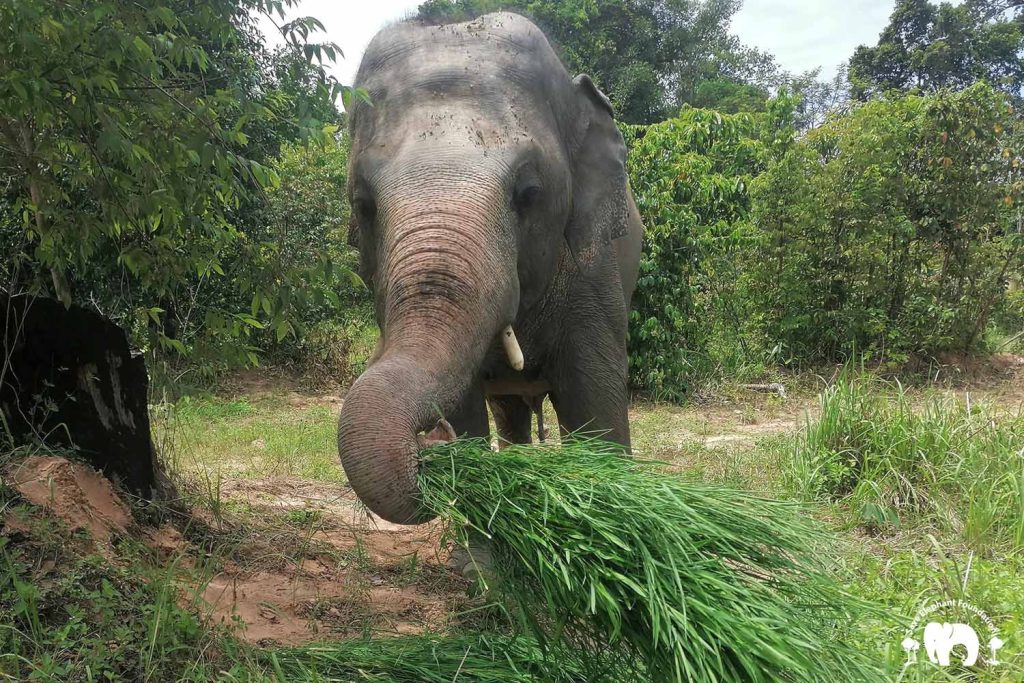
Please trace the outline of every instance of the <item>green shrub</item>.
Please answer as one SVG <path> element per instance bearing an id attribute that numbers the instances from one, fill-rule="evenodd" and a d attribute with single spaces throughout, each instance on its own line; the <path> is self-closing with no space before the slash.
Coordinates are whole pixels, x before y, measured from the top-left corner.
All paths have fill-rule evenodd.
<path id="1" fill-rule="evenodd" d="M 368 290 L 355 274 L 356 251 L 347 244 L 349 212 L 346 196 L 348 138 L 339 134 L 324 141 L 284 142 L 271 167 L 280 183 L 265 191 L 265 201 L 257 206 L 244 207 L 237 219 L 243 233 L 221 260 L 231 279 L 209 279 L 188 296 L 167 301 L 163 318 L 186 321 L 173 326 L 175 337 L 188 357 L 173 353 L 155 353 L 150 364 L 159 385 L 166 384 L 165 376 L 199 375 L 204 380 L 213 380 L 223 370 L 266 362 L 293 364 L 314 374 L 316 382 L 325 379 L 328 371 L 337 372 L 336 380 L 345 379 L 346 330 L 371 321 Z M 337 341 L 342 347 L 340 354 L 334 345 Z M 143 320 L 142 337 L 147 330 Z"/>
<path id="2" fill-rule="evenodd" d="M 991 544 L 1024 547 L 1024 415 L 999 416 L 986 406 L 943 397 L 915 406 L 898 384 L 878 392 L 880 380 L 846 374 L 822 394 L 820 417 L 810 422 L 798 440 L 786 474 L 789 485 L 810 498 L 850 501 L 864 523 L 872 527 L 899 524 L 902 518 L 917 517 L 946 530 L 960 534 L 968 544 L 981 550 Z"/>
<path id="3" fill-rule="evenodd" d="M 756 139 L 758 128 L 770 119 L 746 114 L 725 115 L 714 111 L 685 108 L 677 118 L 653 125 L 625 127 L 624 132 L 629 149 L 628 166 L 630 181 L 645 228 L 639 277 L 631 311 L 629 359 L 633 384 L 653 394 L 655 398 L 682 399 L 695 383 L 719 373 L 724 366 L 732 371 L 755 356 L 749 347 L 758 345 L 745 321 L 747 295 L 740 281 L 742 270 L 736 254 L 753 246 L 756 236 L 748 219 L 751 206 L 749 183 L 767 161 L 769 148 Z"/>
<path id="4" fill-rule="evenodd" d="M 260 226 L 264 243 L 271 243 L 273 248 L 264 247 L 260 264 L 263 277 L 274 277 L 275 273 L 295 269 L 305 269 L 299 285 L 282 281 L 276 289 L 276 300 L 252 302 L 253 308 L 262 307 L 271 317 L 267 327 L 270 334 L 261 342 L 265 349 L 286 338 L 300 336 L 306 326 L 330 319 L 353 302 L 363 302 L 365 289 L 354 274 L 355 250 L 347 244 L 349 216 L 346 188 L 349 143 L 347 137 L 339 134 L 338 138 L 325 144 L 288 143 L 283 146 L 274 167 L 281 180 L 280 186 L 267 192 L 267 202 Z M 297 320 L 295 327 L 290 326 L 288 318 Z"/>
<path id="5" fill-rule="evenodd" d="M 315 386 L 325 386 L 338 383 L 347 384 L 355 380 L 367 367 L 367 362 L 377 346 L 377 340 L 380 336 L 370 303 L 358 303 L 345 310 L 334 312 L 332 317 L 309 323 L 297 336 L 288 338 L 282 344 L 275 344 L 267 357 L 275 365 L 289 366 L 301 374 L 304 380 Z"/>
<path id="6" fill-rule="evenodd" d="M 987 346 L 990 350 L 1020 353 L 1024 352 L 1024 289 L 1019 282 L 1010 290 L 993 315 L 992 326 L 997 340 Z"/>
<path id="7" fill-rule="evenodd" d="M 964 91 L 875 99 L 834 117 L 798 140 L 793 133 L 793 100 L 786 95 L 770 101 L 764 114 L 723 115 L 713 111 L 684 109 L 677 118 L 649 126 L 625 126 L 630 180 L 645 226 L 644 249 L 630 323 L 631 382 L 659 398 L 679 400 L 696 384 L 724 375 L 758 374 L 775 362 L 809 364 L 846 359 L 857 350 L 895 363 L 950 351 L 978 350 L 993 314 L 1012 321 L 1014 308 L 1004 304 L 1008 283 L 1024 269 L 1024 237 L 1017 228 L 1024 185 L 1020 162 L 1024 132 L 1005 96 L 980 82 Z"/>
<path id="8" fill-rule="evenodd" d="M 962 91 L 875 99 L 833 118 L 798 141 L 754 183 L 754 220 L 760 234 L 759 248 L 747 262 L 761 328 L 789 357 L 826 362 L 850 356 L 855 349 L 898 361 L 950 351 L 970 351 L 977 348 L 989 317 L 1005 295 L 1008 277 L 1021 269 L 1021 235 L 1015 232 L 1024 185 L 1019 167 L 1022 130 L 1006 97 L 981 82 Z"/>

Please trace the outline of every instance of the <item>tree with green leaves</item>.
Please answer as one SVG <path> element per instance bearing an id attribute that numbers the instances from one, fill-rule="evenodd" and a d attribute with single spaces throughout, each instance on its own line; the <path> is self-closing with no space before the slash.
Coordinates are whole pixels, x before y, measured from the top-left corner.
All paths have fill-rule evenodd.
<path id="1" fill-rule="evenodd" d="M 961 3 L 944 2 L 935 4 L 929 0 L 898 0 L 889 23 L 881 33 L 877 46 L 859 46 L 850 62 L 850 80 L 854 96 L 861 100 L 892 89 L 932 91 L 944 88 L 961 89 L 983 79 L 1018 100 L 1024 95 L 1024 5 L 1021 0 L 967 0 Z"/>
<path id="2" fill-rule="evenodd" d="M 247 232 L 247 218 L 279 180 L 271 165 L 284 139 L 331 140 L 323 126 L 328 102 L 352 93 L 327 74 L 322 65 L 339 54 L 335 45 L 308 41 L 321 26 L 314 18 L 302 18 L 279 25 L 292 61 L 278 63 L 302 71 L 291 91 L 274 78 L 273 62 L 254 23 L 257 12 L 281 21 L 298 0 L 216 0 L 200 3 L 178 0 L 140 4 L 129 0 L 26 0 L 0 6 L 0 242 L 11 255 L 0 264 L 1 287 L 9 293 L 35 292 L 94 305 L 131 331 L 156 331 L 150 342 L 178 352 L 188 351 L 178 335 L 166 331 L 171 306 L 178 308 L 225 275 L 224 259 L 241 248 L 259 253 L 260 240 Z M 241 340 L 264 325 L 259 316 L 276 317 L 285 307 L 275 292 L 280 282 L 252 279 L 245 281 L 244 306 L 209 307 L 184 323 L 203 326 L 243 360 L 254 360 Z M 254 313 L 247 304 L 252 298 L 269 301 Z M 303 97 L 309 106 L 295 107 Z"/>
<path id="3" fill-rule="evenodd" d="M 683 400 L 695 386 L 727 369 L 734 374 L 762 345 L 747 339 L 750 293 L 742 289 L 744 264 L 738 255 L 754 248 L 757 236 L 751 221 L 751 182 L 792 137 L 793 99 L 785 97 L 770 101 L 766 112 L 729 114 L 686 107 L 674 118 L 649 126 L 624 126 L 624 136 L 629 147 L 628 166 L 630 181 L 644 224 L 644 248 L 630 314 L 629 355 L 631 383 L 658 399 Z"/>
<path id="4" fill-rule="evenodd" d="M 1021 164 L 1024 134 L 1007 95 L 982 82 L 961 91 L 942 90 L 934 94 L 876 98 L 830 120 L 792 143 L 781 159 L 753 182 L 753 218 L 760 234 L 759 248 L 748 257 L 755 311 L 766 338 L 779 345 L 787 357 L 804 361 L 834 361 L 861 352 L 896 362 L 948 352 L 978 351 L 990 317 L 1005 298 L 1009 279 L 1024 267 L 1024 236 L 1020 231 L 1024 181 Z"/>

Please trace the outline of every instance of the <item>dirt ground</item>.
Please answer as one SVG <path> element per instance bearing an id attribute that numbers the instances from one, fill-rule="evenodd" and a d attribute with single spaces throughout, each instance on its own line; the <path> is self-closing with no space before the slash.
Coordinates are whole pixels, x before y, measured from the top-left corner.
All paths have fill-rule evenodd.
<path id="1" fill-rule="evenodd" d="M 315 481 L 288 479 L 250 479 L 225 482 L 218 504 L 227 510 L 218 517 L 205 508 L 193 510 L 196 526 L 166 524 L 153 528 L 140 528 L 132 519 L 129 508 L 105 478 L 87 466 L 58 457 L 33 456 L 8 473 L 11 483 L 24 498 L 73 529 L 86 528 L 91 534 L 94 552 L 116 561 L 112 544 L 125 537 L 141 538 L 154 552 L 157 563 L 180 568 L 181 603 L 198 606 L 210 621 L 236 627 L 241 638 L 263 644 L 295 645 L 327 638 L 445 631 L 470 606 L 468 583 L 448 569 L 438 524 L 409 527 L 387 523 L 368 514 L 348 487 Z M 27 521 L 7 513 L 1 526 L 5 535 L 29 528 Z"/>
<path id="2" fill-rule="evenodd" d="M 388 523 L 367 513 L 348 487 L 297 479 L 248 479 L 227 482 L 221 493 L 225 501 L 246 505 L 257 518 L 307 520 L 285 529 L 270 527 L 272 536 L 258 539 L 242 556 L 226 563 L 210 580 L 201 594 L 215 620 L 244 623 L 243 637 L 254 642 L 273 641 L 283 644 L 298 644 L 325 637 L 352 636 L 368 632 L 402 634 L 445 631 L 467 605 L 468 585 L 446 567 L 447 554 L 441 547 L 441 528 L 436 524 L 411 527 Z M 282 553 L 282 547 L 299 539 L 301 547 Z"/>

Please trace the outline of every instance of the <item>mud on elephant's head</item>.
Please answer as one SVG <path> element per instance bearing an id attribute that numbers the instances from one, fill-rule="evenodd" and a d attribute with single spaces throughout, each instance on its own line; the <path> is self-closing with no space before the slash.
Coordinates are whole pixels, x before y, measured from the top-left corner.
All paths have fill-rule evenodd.
<path id="1" fill-rule="evenodd" d="M 382 340 L 373 363 L 350 389 L 339 421 L 339 451 L 351 484 L 371 510 L 390 521 L 407 523 L 423 520 L 417 499 L 417 435 L 459 400 L 500 331 L 549 295 L 560 266 L 568 258 L 580 268 L 626 224 L 625 148 L 607 100 L 586 75 L 571 79 L 540 30 L 526 19 L 512 14 L 492 14 L 464 24 L 431 25 L 409 22 L 388 27 L 374 38 L 363 57 L 355 85 L 367 89 L 373 104 L 357 103 L 351 115 L 352 146 L 348 191 L 353 209 L 352 241 L 360 248 L 362 274 L 373 290 Z"/>

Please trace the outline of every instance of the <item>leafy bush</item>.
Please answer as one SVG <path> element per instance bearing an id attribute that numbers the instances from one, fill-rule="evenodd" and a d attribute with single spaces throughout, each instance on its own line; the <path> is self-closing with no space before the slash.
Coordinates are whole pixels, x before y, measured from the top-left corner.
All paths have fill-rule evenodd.
<path id="1" fill-rule="evenodd" d="M 73 0 L 58 3 L 26 0 L 0 5 L 0 246 L 4 254 L 1 286 L 10 293 L 39 293 L 93 307 L 129 331 L 138 347 L 164 359 L 187 356 L 206 366 L 255 362 L 253 338 L 269 324 L 275 334 L 287 334 L 295 325 L 290 299 L 334 285 L 328 275 L 322 287 L 307 287 L 324 258 L 294 263 L 274 258 L 279 242 L 261 239 L 259 219 L 266 193 L 276 190 L 281 178 L 272 167 L 282 143 L 293 139 L 330 141 L 324 122 L 337 117 L 334 98 L 354 96 L 328 73 L 324 64 L 338 56 L 337 46 L 307 40 L 322 25 L 304 16 L 279 27 L 288 48 L 271 57 L 257 24 L 258 14 L 284 16 L 299 0 L 213 0 L 204 3 L 182 2 L 135 3 L 128 0 Z M 176 376 L 178 367 L 155 368 L 157 379 Z"/>
<path id="2" fill-rule="evenodd" d="M 253 317 L 262 312 L 266 324 L 251 342 L 261 355 L 273 363 L 295 365 L 306 378 L 317 384 L 351 380 L 361 372 L 376 343 L 377 333 L 368 290 L 355 273 L 357 254 L 347 243 L 349 209 L 345 190 L 349 147 L 347 136 L 339 134 L 325 144 L 285 143 L 274 166 L 281 180 L 280 186 L 267 192 L 267 202 L 253 231 L 252 242 L 261 246 L 257 252 L 243 255 L 234 272 L 244 279 L 249 277 L 262 282 L 260 289 L 274 293 L 272 298 L 253 296 L 250 306 Z M 282 273 L 297 273 L 299 277 L 282 277 Z"/>
<path id="3" fill-rule="evenodd" d="M 347 136 L 339 136 L 322 144 L 291 143 L 283 145 L 274 168 L 281 180 L 280 185 L 268 191 L 266 206 L 259 225 L 253 227 L 254 241 L 263 245 L 259 253 L 252 256 L 260 260 L 254 270 L 273 280 L 267 288 L 274 294 L 269 302 L 266 297 L 253 297 L 252 308 L 262 308 L 269 316 L 269 328 L 273 340 L 279 342 L 308 324 L 328 319 L 342 304 L 342 294 L 347 300 L 359 299 L 362 284 L 352 270 L 355 260 L 354 250 L 347 244 L 349 212 L 345 189 L 347 176 L 348 148 Z M 288 282 L 280 273 L 297 270 L 299 276 Z"/>
<path id="4" fill-rule="evenodd" d="M 647 127 L 626 127 L 630 179 L 645 226 L 644 250 L 630 324 L 631 381 L 659 398 L 681 399 L 693 386 L 717 376 L 761 373 L 773 361 L 816 363 L 848 358 L 856 351 L 899 363 L 913 357 L 979 349 L 993 312 L 1012 322 L 1014 309 L 1004 304 L 1008 284 L 1024 267 L 1024 236 L 1018 229 L 1024 182 L 1020 164 L 1024 134 L 1005 95 L 981 83 L 961 92 L 874 100 L 833 118 L 799 139 L 794 134 L 794 101 L 786 95 L 769 102 L 764 114 L 729 115 L 685 108 L 677 118 Z"/>
<path id="5" fill-rule="evenodd" d="M 967 543 L 981 550 L 991 543 L 1024 547 L 1024 415 L 999 416 L 982 404 L 970 404 L 947 398 L 933 400 L 922 406 L 914 406 L 898 384 L 887 392 L 877 392 L 877 379 L 846 374 L 822 394 L 820 414 L 797 440 L 787 476 L 791 485 L 808 497 L 831 500 L 850 500 L 866 525 L 883 526 L 900 523 L 901 517 L 918 516 L 944 529 L 961 532 Z"/>
<path id="6" fill-rule="evenodd" d="M 993 315 L 993 325 L 998 341 L 988 347 L 995 351 L 1015 352 L 1019 353 L 1024 352 L 1024 290 L 1018 283 L 1015 288 L 1011 288 Z"/>
<path id="7" fill-rule="evenodd" d="M 1020 170 L 1021 128 L 1006 97 L 981 82 L 961 92 L 874 100 L 832 119 L 792 145 L 785 155 L 754 183 L 754 217 L 762 245 L 749 263 L 755 308 L 767 337 L 780 343 L 788 356 L 812 361 L 829 360 L 851 355 L 856 349 L 900 362 L 912 356 L 976 349 L 990 315 L 1005 295 L 1008 276 L 1021 268 L 1022 236 L 1015 231 L 1024 184 Z"/>
<path id="8" fill-rule="evenodd" d="M 349 384 L 365 370 L 368 361 L 376 346 L 379 334 L 370 304 L 350 307 L 333 318 L 308 325 L 300 336 L 289 342 L 271 358 L 276 362 L 282 362 L 294 366 L 311 385 Z"/>
<path id="9" fill-rule="evenodd" d="M 628 126 L 623 130 L 629 148 L 628 167 L 630 181 L 645 227 L 643 255 L 630 318 L 630 361 L 632 382 L 659 398 L 682 399 L 693 381 L 717 372 L 724 363 L 735 366 L 746 353 L 748 331 L 742 319 L 744 292 L 736 287 L 741 270 L 733 254 L 751 245 L 755 238 L 748 220 L 751 207 L 749 182 L 766 163 L 769 148 L 754 138 L 759 124 L 766 120 L 747 114 L 725 115 L 714 111 L 685 108 L 677 118 L 646 127 Z"/>
<path id="10" fill-rule="evenodd" d="M 223 268 L 232 278 L 208 280 L 194 290 L 194 296 L 180 296 L 173 312 L 177 319 L 198 318 L 199 324 L 181 325 L 176 335 L 190 351 L 186 366 L 210 377 L 226 366 L 255 365 L 261 360 L 296 365 L 324 381 L 327 371 L 337 371 L 339 380 L 345 376 L 345 333 L 372 326 L 368 292 L 354 271 L 356 253 L 347 243 L 349 212 L 345 191 L 349 140 L 338 132 L 321 141 L 282 143 L 279 157 L 269 166 L 280 182 L 265 192 L 265 200 L 238 217 L 239 238 L 222 257 Z M 343 348 L 331 346 L 341 341 Z"/>

